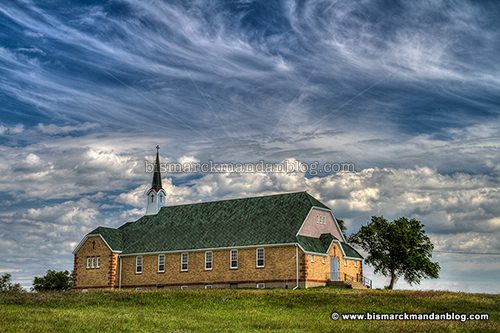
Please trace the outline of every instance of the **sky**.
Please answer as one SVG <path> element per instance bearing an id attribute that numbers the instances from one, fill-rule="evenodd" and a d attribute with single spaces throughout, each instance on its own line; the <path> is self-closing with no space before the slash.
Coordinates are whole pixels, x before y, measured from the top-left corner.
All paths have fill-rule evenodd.
<path id="1" fill-rule="evenodd" d="M 143 164 L 153 160 L 157 143 L 164 162 L 208 161 L 227 162 L 289 161 L 355 163 L 355 172 L 325 173 L 314 176 L 303 173 L 234 173 L 162 174 L 169 205 L 306 190 L 332 208 L 336 217 L 345 220 L 350 235 L 378 214 L 391 220 L 404 216 L 421 220 L 436 249 L 433 259 L 441 264 L 441 277 L 413 287 L 399 280 L 397 289 L 436 289 L 499 293 L 500 259 L 500 121 L 500 3 L 496 1 L 132 1 L 114 1 L 1 1 L 0 9 L 0 273 L 11 273 L 13 279 L 29 289 L 34 276 L 41 276 L 49 269 L 72 270 L 72 250 L 84 235 L 99 225 L 115 227 L 145 214 L 145 191 L 152 181 Z M 374 287 L 383 287 L 389 280 L 372 274 L 369 267 L 366 274 L 374 279 Z"/>

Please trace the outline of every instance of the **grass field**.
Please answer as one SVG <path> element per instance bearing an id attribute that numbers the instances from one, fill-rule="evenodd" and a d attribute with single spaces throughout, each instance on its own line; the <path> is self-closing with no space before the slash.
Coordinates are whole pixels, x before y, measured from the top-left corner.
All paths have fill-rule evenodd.
<path id="1" fill-rule="evenodd" d="M 82 293 L 74 292 L 30 294 L 0 294 L 0 332 L 203 332 L 390 332 L 394 331 L 425 332 L 500 332 L 500 295 L 456 293 L 372 290 L 365 291 L 324 288 L 305 290 L 186 290 L 98 292 Z M 490 317 L 487 321 L 372 321 L 333 320 L 329 318 L 332 311 L 340 313 L 364 313 L 368 312 L 389 313 L 426 313 L 430 312 L 479 313 L 488 313 Z"/>

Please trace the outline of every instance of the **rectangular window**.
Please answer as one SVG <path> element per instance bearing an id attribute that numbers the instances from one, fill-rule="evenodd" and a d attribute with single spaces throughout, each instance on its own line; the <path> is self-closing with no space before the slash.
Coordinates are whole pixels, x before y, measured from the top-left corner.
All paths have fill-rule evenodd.
<path id="1" fill-rule="evenodd" d="M 314 264 L 315 260 L 315 256 L 313 255 L 311 255 L 311 262 L 313 262 Z"/>
<path id="2" fill-rule="evenodd" d="M 136 256 L 136 273 L 142 273 L 143 269 L 143 257 L 141 256 Z"/>
<path id="3" fill-rule="evenodd" d="M 264 289 L 265 287 L 265 283 L 257 283 L 256 286 L 257 289 Z"/>
<path id="4" fill-rule="evenodd" d="M 86 268 L 89 269 L 90 267 L 91 258 L 89 257 L 87 257 L 86 260 Z"/>
<path id="5" fill-rule="evenodd" d="M 354 267 L 357 267 L 358 265 L 358 261 L 356 260 L 354 260 Z"/>
<path id="6" fill-rule="evenodd" d="M 158 254 L 158 272 L 165 272 L 165 256 L 164 254 L 160 254 L 159 256 Z"/>
<path id="7" fill-rule="evenodd" d="M 259 268 L 263 268 L 265 265 L 265 257 L 264 248 L 257 248 L 256 253 L 256 267 Z"/>
<path id="8" fill-rule="evenodd" d="M 212 289 L 212 285 L 205 285 L 205 289 Z"/>
<path id="9" fill-rule="evenodd" d="M 95 257 L 92 257 L 91 260 L 91 268 L 95 268 Z"/>
<path id="10" fill-rule="evenodd" d="M 343 262 L 344 262 L 344 266 L 347 266 L 347 259 L 344 259 Z"/>
<path id="11" fill-rule="evenodd" d="M 326 218 L 325 216 L 317 215 L 316 218 L 316 223 L 321 224 L 326 224 Z"/>
<path id="12" fill-rule="evenodd" d="M 323 255 L 322 260 L 322 264 L 325 264 L 325 258 Z"/>
<path id="13" fill-rule="evenodd" d="M 238 250 L 236 249 L 232 249 L 230 252 L 230 269 L 237 269 L 238 267 Z"/>
<path id="14" fill-rule="evenodd" d="M 96 268 L 100 268 L 100 258 L 98 255 L 96 258 Z"/>
<path id="15" fill-rule="evenodd" d="M 188 253 L 186 252 L 182 253 L 181 254 L 181 271 L 188 271 L 188 259 L 189 261 Z"/>
<path id="16" fill-rule="evenodd" d="M 212 270 L 213 262 L 213 252 L 211 251 L 206 251 L 205 254 L 205 270 Z"/>

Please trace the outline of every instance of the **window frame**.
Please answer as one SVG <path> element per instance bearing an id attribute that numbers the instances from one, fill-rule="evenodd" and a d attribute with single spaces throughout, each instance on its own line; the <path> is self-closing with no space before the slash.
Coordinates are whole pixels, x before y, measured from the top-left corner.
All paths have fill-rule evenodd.
<path id="1" fill-rule="evenodd" d="M 143 272 L 143 260 L 144 260 L 142 255 L 138 255 L 140 256 L 136 256 L 135 267 L 135 273 L 138 274 L 142 274 Z M 140 272 L 138 269 L 140 266 Z M 140 264 L 139 266 L 139 262 L 140 260 Z"/>
<path id="2" fill-rule="evenodd" d="M 91 259 L 91 268 L 94 269 L 95 267 L 95 256 L 92 256 Z"/>
<path id="3" fill-rule="evenodd" d="M 205 263 L 204 268 L 205 266 L 205 271 L 209 271 L 213 270 L 213 251 L 205 251 Z M 207 267 L 207 265 L 208 263 L 210 267 Z M 210 259 L 210 261 L 206 260 L 209 259 Z"/>
<path id="4" fill-rule="evenodd" d="M 261 247 L 256 249 L 256 268 L 264 268 L 265 266 L 265 248 Z M 259 265 L 259 251 L 262 251 L 262 265 Z"/>
<path id="5" fill-rule="evenodd" d="M 344 262 L 344 266 L 347 266 L 348 262 L 348 260 L 344 258 L 343 260 Z"/>
<path id="6" fill-rule="evenodd" d="M 165 272 L 166 264 L 166 258 L 165 254 L 158 254 L 157 259 L 157 272 L 159 273 L 163 273 Z M 163 269 L 160 269 L 161 264 L 160 263 L 160 258 L 164 259 L 163 260 Z"/>
<path id="7" fill-rule="evenodd" d="M 95 268 L 99 269 L 100 267 L 100 256 L 96 256 L 96 266 Z"/>
<path id="8" fill-rule="evenodd" d="M 313 263 L 315 262 L 315 255 L 312 254 L 311 257 L 311 261 L 310 259 L 311 263 Z"/>
<path id="9" fill-rule="evenodd" d="M 326 223 L 326 216 L 319 214 L 317 214 L 316 217 L 316 223 L 321 225 L 325 225 Z"/>
<path id="10" fill-rule="evenodd" d="M 187 252 L 181 252 L 180 257 L 180 271 L 183 272 L 187 272 L 189 269 L 189 253 Z M 186 268 L 185 269 L 183 268 L 184 260 L 183 261 L 185 255 L 186 259 L 186 263 L 185 261 Z"/>
<path id="11" fill-rule="evenodd" d="M 90 263 L 91 265 L 91 257 L 87 256 L 89 257 L 86 257 L 86 269 L 90 269 L 91 268 Z"/>
<path id="12" fill-rule="evenodd" d="M 264 289 L 266 288 L 265 283 L 261 282 L 263 283 L 256 283 L 256 289 Z"/>
<path id="13" fill-rule="evenodd" d="M 238 260 L 239 258 L 238 249 L 231 249 L 230 252 L 230 269 L 238 269 Z M 233 253 L 235 254 L 236 258 L 237 259 L 233 260 Z M 235 264 L 237 265 L 233 266 L 233 262 L 237 263 Z"/>
<path id="14" fill-rule="evenodd" d="M 354 260 L 354 267 L 357 268 L 358 266 L 358 261 L 356 260 Z"/>

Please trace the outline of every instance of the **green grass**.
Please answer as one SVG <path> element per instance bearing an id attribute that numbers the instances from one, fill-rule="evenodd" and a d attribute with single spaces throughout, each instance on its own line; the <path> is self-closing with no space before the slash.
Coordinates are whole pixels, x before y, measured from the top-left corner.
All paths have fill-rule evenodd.
<path id="1" fill-rule="evenodd" d="M 317 288 L 306 290 L 185 290 L 139 291 L 41 293 L 37 294 L 0 294 L 0 332 L 179 332 L 361 332 L 400 331 L 423 332 L 466 332 L 471 331 L 500 332 L 500 295 L 458 293 L 434 291 L 425 291 L 349 290 L 325 288 Z M 364 313 L 368 312 L 391 313 L 407 312 L 412 313 L 444 312 L 467 313 L 489 313 L 490 319 L 486 321 L 365 321 L 330 320 L 331 311 L 342 313 Z"/>

